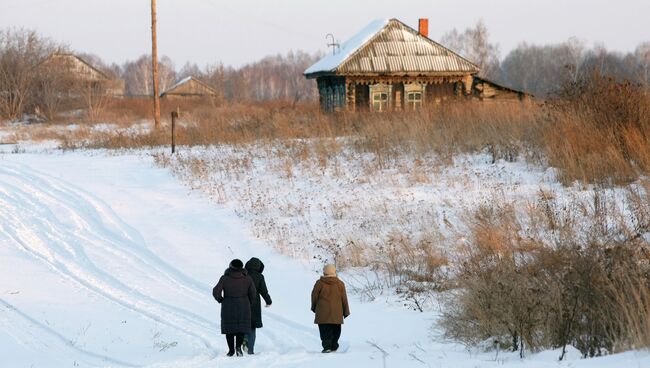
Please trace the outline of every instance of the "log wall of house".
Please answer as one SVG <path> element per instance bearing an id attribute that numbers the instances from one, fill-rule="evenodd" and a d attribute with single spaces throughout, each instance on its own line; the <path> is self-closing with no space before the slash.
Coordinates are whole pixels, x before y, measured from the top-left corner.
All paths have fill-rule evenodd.
<path id="1" fill-rule="evenodd" d="M 348 98 L 346 94 L 346 85 L 344 77 L 322 77 L 317 79 L 318 88 L 319 92 L 321 109 L 326 112 L 331 112 L 345 109 Z"/>
<path id="2" fill-rule="evenodd" d="M 495 84 L 477 77 L 467 76 L 430 76 L 408 77 L 384 76 L 354 76 L 350 77 L 328 76 L 317 78 L 321 109 L 326 112 L 343 111 L 378 111 L 374 95 L 378 93 L 386 93 L 388 97 L 385 107 L 381 104 L 381 111 L 406 111 L 462 98 L 476 98 L 482 101 L 505 100 L 523 100 L 527 95 Z M 421 103 L 415 104 L 407 98 L 411 92 L 421 92 Z"/>
<path id="3" fill-rule="evenodd" d="M 426 94 L 425 103 L 429 104 L 432 103 L 439 103 L 455 97 L 457 96 L 457 83 L 442 83 L 440 84 L 428 84 L 426 87 Z"/>

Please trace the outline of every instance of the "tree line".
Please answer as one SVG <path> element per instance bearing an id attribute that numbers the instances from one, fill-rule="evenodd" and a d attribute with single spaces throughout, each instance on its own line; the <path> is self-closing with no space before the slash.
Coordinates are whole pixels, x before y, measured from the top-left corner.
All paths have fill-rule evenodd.
<path id="1" fill-rule="evenodd" d="M 595 74 L 614 78 L 619 81 L 627 81 L 646 87 L 650 86 L 650 41 L 640 43 L 633 51 L 625 53 L 608 50 L 602 44 L 589 48 L 585 42 L 574 37 L 558 44 L 536 45 L 523 42 L 501 58 L 498 44 L 491 42 L 488 29 L 483 21 L 479 21 L 476 25 L 461 32 L 455 29 L 443 35 L 440 39 L 440 43 L 465 57 L 476 64 L 481 68 L 481 76 L 509 87 L 529 93 L 542 98 L 560 92 L 566 83 L 573 83 Z"/>
<path id="2" fill-rule="evenodd" d="M 304 70 L 319 59 L 321 54 L 311 54 L 301 51 L 291 51 L 284 55 L 268 56 L 258 61 L 237 68 L 218 63 L 200 67 L 195 63 L 187 63 L 180 68 L 176 67 L 170 58 L 166 56 L 161 57 L 158 64 L 160 89 L 164 91 L 183 78 L 190 76 L 194 77 L 210 85 L 220 93 L 219 98 L 229 102 L 238 101 L 266 101 L 270 100 L 313 101 L 317 99 L 317 92 L 312 81 L 306 80 L 302 74 Z M 120 65 L 116 64 L 108 65 L 95 55 L 87 54 L 78 55 L 112 76 L 125 80 L 126 96 L 150 96 L 152 92 L 152 78 L 151 55 L 145 54 L 134 60 L 127 61 Z"/>
<path id="3" fill-rule="evenodd" d="M 476 25 L 463 31 L 453 30 L 441 36 L 440 42 L 481 67 L 481 76 L 511 88 L 518 89 L 542 98 L 555 93 L 565 84 L 595 72 L 648 87 L 650 83 L 650 41 L 639 44 L 634 51 L 624 53 L 607 50 L 602 44 L 588 48 L 586 43 L 575 38 L 554 45 L 537 45 L 522 43 L 501 58 L 498 44 L 491 42 L 485 22 L 479 21 Z M 6 119 L 19 119 L 26 113 L 36 113 L 48 118 L 74 107 L 93 111 L 95 106 L 103 104 L 102 91 L 97 85 L 89 85 L 60 67 L 56 70 L 45 62 L 54 54 L 71 52 L 67 46 L 44 37 L 32 30 L 8 29 L 0 31 L 0 115 Z M 255 62 L 239 67 L 225 66 L 222 62 L 200 67 L 194 63 L 187 63 L 178 69 L 169 57 L 161 56 L 159 64 L 160 91 L 165 90 L 184 77 L 192 76 L 209 84 L 219 92 L 218 100 L 226 102 L 282 100 L 295 102 L 315 101 L 319 98 L 314 82 L 302 76 L 304 70 L 324 54 L 293 51 L 283 55 L 269 56 Z M 145 54 L 136 59 L 119 64 L 109 64 L 93 54 L 76 53 L 80 57 L 111 78 L 124 80 L 126 96 L 151 96 L 152 84 L 150 55 Z"/>

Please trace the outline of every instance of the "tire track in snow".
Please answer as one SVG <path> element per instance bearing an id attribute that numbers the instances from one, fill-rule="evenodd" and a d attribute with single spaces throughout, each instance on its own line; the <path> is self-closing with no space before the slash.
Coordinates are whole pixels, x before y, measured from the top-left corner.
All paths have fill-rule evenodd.
<path id="1" fill-rule="evenodd" d="M 125 236 L 121 239 L 114 236 L 95 238 L 92 234 L 111 233 L 103 226 L 98 226 L 100 222 L 86 222 L 83 215 L 75 212 L 75 206 L 65 201 L 66 195 L 51 195 L 39 189 L 46 187 L 48 183 L 24 171 L 10 171 L 0 167 L 0 175 L 12 177 L 19 187 L 4 180 L 0 189 L 0 216 L 3 220 L 0 225 L 2 230 L 19 248 L 45 263 L 58 273 L 87 289 L 113 302 L 200 341 L 202 346 L 214 354 L 215 350 L 211 343 L 217 332 L 215 323 L 187 310 L 158 301 L 131 287 L 97 266 L 87 256 L 84 248 L 94 246 L 119 248 L 121 241 L 131 246 L 138 246 Z M 141 256 L 134 256 L 131 261 L 150 274 L 168 279 L 173 278 L 158 269 L 149 270 L 151 262 L 141 262 Z M 73 198 L 89 217 L 102 216 L 96 211 L 92 212 L 92 206 L 78 198 Z M 58 221 L 58 217 L 68 216 L 81 225 L 73 229 L 67 224 Z M 195 287 L 184 285 L 186 289 L 200 295 Z M 129 259 L 130 254 L 124 253 L 121 258 Z M 62 212 L 54 214 L 51 208 L 55 208 Z"/>
<path id="2" fill-rule="evenodd" d="M 72 351 L 80 354 L 88 358 L 98 359 L 104 363 L 116 364 L 121 366 L 132 367 L 138 367 L 138 365 L 116 359 L 81 348 L 70 343 L 70 340 L 48 326 L 45 325 L 21 311 L 0 297 L 0 307 L 2 307 L 4 313 L 10 314 L 10 321 L 2 325 L 7 326 L 8 324 L 15 325 L 14 329 L 19 329 L 20 334 L 29 334 L 30 327 L 36 327 L 40 332 L 45 332 L 45 336 L 42 334 L 38 336 L 31 336 L 32 339 L 39 339 L 47 347 L 51 347 L 50 344 L 57 345 L 58 351 Z"/>
<path id="3" fill-rule="evenodd" d="M 0 218 L 10 220 L 0 223 L 0 228 L 20 248 L 48 265 L 58 273 L 110 301 L 172 328 L 200 341 L 213 359 L 217 350 L 212 345 L 219 334 L 217 321 L 208 320 L 188 310 L 163 303 L 129 286 L 93 263 L 86 253 L 86 249 L 99 250 L 110 256 L 146 270 L 148 274 L 158 277 L 157 282 L 167 281 L 184 290 L 187 296 L 205 302 L 206 292 L 210 287 L 193 279 L 166 263 L 146 248 L 140 234 L 123 221 L 106 203 L 79 188 L 35 171 L 24 165 L 0 168 Z M 260 340 L 269 342 L 285 351 L 303 349 L 319 340 L 315 333 L 303 326 L 272 313 L 267 313 L 271 319 L 269 325 L 281 333 L 282 337 L 267 331 Z M 63 215 L 68 217 L 68 223 L 58 220 Z"/>
<path id="4" fill-rule="evenodd" d="M 111 246 L 103 246 L 106 250 L 116 252 L 120 250 L 128 252 L 126 259 L 136 259 L 168 276 L 176 285 L 203 297 L 204 293 L 196 290 L 205 290 L 208 286 L 193 279 L 165 262 L 143 245 L 144 241 L 139 233 L 122 220 L 105 202 L 79 188 L 67 183 L 63 184 L 52 178 L 46 177 L 26 167 L 21 167 L 21 170 L 3 168 L 6 174 L 24 178 L 32 191 L 32 193 L 39 194 L 50 204 L 54 203 L 58 206 L 62 206 L 74 219 L 80 230 L 96 228 L 100 228 L 104 231 L 99 232 L 81 233 L 80 236 L 89 234 L 92 238 L 87 240 L 99 245 L 106 244 Z"/>

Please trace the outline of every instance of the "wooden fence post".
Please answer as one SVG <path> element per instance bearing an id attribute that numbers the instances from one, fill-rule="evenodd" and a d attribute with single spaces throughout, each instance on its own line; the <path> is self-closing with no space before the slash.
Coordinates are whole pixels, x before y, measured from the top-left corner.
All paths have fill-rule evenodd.
<path id="1" fill-rule="evenodd" d="M 178 112 L 176 111 L 172 111 L 171 114 L 171 153 L 174 154 L 175 152 L 175 132 L 176 120 L 178 117 Z"/>

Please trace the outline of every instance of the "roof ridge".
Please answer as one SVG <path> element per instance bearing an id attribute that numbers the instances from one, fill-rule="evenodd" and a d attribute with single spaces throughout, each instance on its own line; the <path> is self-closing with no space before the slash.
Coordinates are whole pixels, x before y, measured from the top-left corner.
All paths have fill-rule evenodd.
<path id="1" fill-rule="evenodd" d="M 470 60 L 439 43 L 421 34 L 413 28 L 396 18 L 390 18 L 377 23 L 375 20 L 344 43 L 341 48 L 341 54 L 327 55 L 303 72 L 309 79 L 321 75 L 343 75 L 347 73 L 433 73 L 438 72 L 472 74 L 480 73 L 480 68 Z M 404 32 L 404 36 L 393 34 L 393 30 L 400 32 Z M 403 57 L 403 61 L 396 61 L 392 56 Z M 389 34 L 384 33 L 387 29 L 392 29 Z M 379 43 L 372 45 L 379 38 Z"/>
<path id="2" fill-rule="evenodd" d="M 303 74 L 307 75 L 313 72 L 325 71 L 315 69 L 329 69 L 328 71 L 332 72 L 339 66 L 356 53 L 360 49 L 373 39 L 375 38 L 377 34 L 389 24 L 392 19 L 380 18 L 372 21 L 344 42 L 339 49 L 339 54 L 335 54 L 323 57 L 323 58 L 308 68 Z M 345 54 L 343 53 L 348 46 L 352 47 L 349 53 Z M 343 55 L 338 58 L 335 57 L 338 55 Z M 325 65 L 320 66 L 318 65 L 322 63 Z"/>
<path id="3" fill-rule="evenodd" d="M 63 53 L 59 52 L 55 52 L 50 55 L 50 58 L 58 56 L 62 56 L 64 57 L 69 56 L 77 59 L 91 69 L 96 72 L 103 77 L 109 80 L 113 79 L 108 75 L 104 72 L 80 56 L 72 52 L 67 52 Z"/>
<path id="4" fill-rule="evenodd" d="M 202 86 L 208 89 L 212 92 L 218 95 L 218 91 L 214 88 L 208 84 L 196 78 L 192 75 L 190 75 L 175 83 L 171 86 L 161 93 L 161 96 L 168 93 L 169 92 L 192 80 L 196 82 Z"/>
<path id="5" fill-rule="evenodd" d="M 456 56 L 471 64 L 473 66 L 480 72 L 480 67 L 465 57 L 449 48 L 434 40 L 428 37 L 423 35 L 418 31 L 404 23 L 396 19 L 394 19 L 398 22 L 409 29 L 414 32 L 419 36 L 432 43 L 446 50 Z"/>

